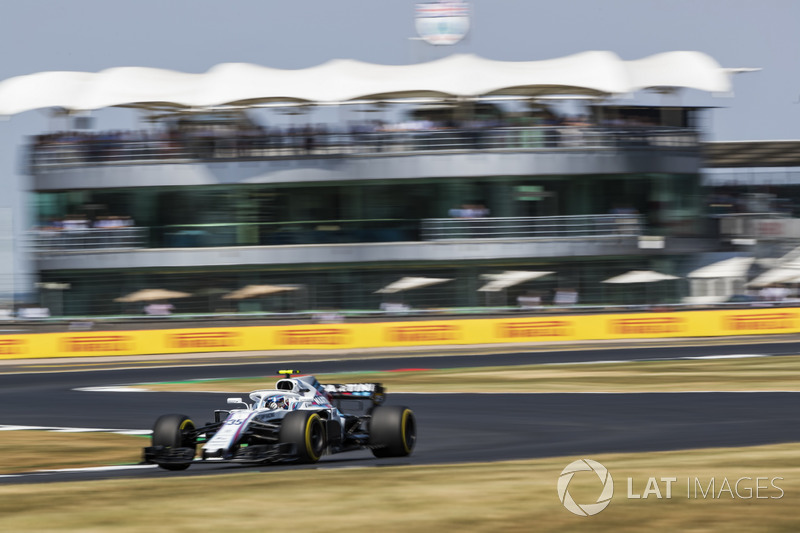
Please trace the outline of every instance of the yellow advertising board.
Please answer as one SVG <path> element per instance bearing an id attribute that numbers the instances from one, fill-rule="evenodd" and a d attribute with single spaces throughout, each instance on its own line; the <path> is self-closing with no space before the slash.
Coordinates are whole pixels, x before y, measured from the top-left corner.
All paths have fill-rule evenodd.
<path id="1" fill-rule="evenodd" d="M 709 321 L 714 320 L 716 328 L 720 335 L 763 334 L 793 333 L 800 330 L 800 309 L 783 308 L 775 309 L 726 311 L 707 317 Z"/>
<path id="2" fill-rule="evenodd" d="M 375 323 L 378 335 L 373 334 L 370 338 L 370 342 L 379 346 L 402 346 L 470 344 L 474 343 L 474 338 L 483 325 L 480 320 L 454 321 L 422 321 L 387 323 Z"/>
<path id="3" fill-rule="evenodd" d="M 594 338 L 603 339 L 627 339 L 650 338 L 662 338 L 696 336 L 701 334 L 692 330 L 691 313 L 660 313 L 648 314 L 639 313 L 623 315 L 600 315 L 600 327 Z"/>
<path id="4" fill-rule="evenodd" d="M 589 315 L 560 315 L 552 314 L 511 318 L 495 318 L 300 325 L 169 329 L 0 335 L 0 359 L 12 359 L 191 353 L 196 352 L 246 352 L 280 350 L 306 350 L 449 345 L 502 344 L 589 340 L 703 337 L 766 334 L 784 334 L 800 332 L 800 308 L 755 308 L 743 309 Z"/>
<path id="5" fill-rule="evenodd" d="M 585 317 L 565 316 L 532 317 L 508 319 L 495 319 L 487 320 L 489 327 L 480 343 L 501 343 L 569 341 L 581 339 L 584 328 L 582 322 Z"/>

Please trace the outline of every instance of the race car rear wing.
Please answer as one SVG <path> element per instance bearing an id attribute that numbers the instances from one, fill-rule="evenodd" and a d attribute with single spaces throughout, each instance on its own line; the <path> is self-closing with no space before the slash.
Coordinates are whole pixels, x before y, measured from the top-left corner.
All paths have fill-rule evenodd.
<path id="1" fill-rule="evenodd" d="M 332 400 L 359 399 L 369 399 L 375 405 L 381 405 L 385 400 L 385 389 L 381 383 L 347 383 L 345 384 L 321 384 L 327 394 L 329 394 Z"/>

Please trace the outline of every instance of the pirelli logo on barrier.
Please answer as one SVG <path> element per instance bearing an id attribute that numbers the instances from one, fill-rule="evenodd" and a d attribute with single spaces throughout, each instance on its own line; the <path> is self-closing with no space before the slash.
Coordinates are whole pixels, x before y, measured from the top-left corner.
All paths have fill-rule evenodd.
<path id="1" fill-rule="evenodd" d="M 133 337 L 124 335 L 105 335 L 101 336 L 73 336 L 61 339 L 62 350 L 66 352 L 79 353 L 114 352 L 122 352 L 135 350 L 135 343 Z"/>
<path id="2" fill-rule="evenodd" d="M 19 355 L 28 353 L 27 342 L 21 339 L 0 339 L 0 356 L 5 355 Z"/>
<path id="3" fill-rule="evenodd" d="M 460 326 L 446 325 L 417 325 L 389 327 L 386 331 L 386 340 L 393 342 L 436 342 L 458 340 L 461 335 Z"/>
<path id="4" fill-rule="evenodd" d="M 555 338 L 572 336 L 573 332 L 572 323 L 565 320 L 534 320 L 536 321 L 512 322 L 504 322 L 497 324 L 496 331 L 498 337 L 504 339 L 543 337 Z"/>
<path id="5" fill-rule="evenodd" d="M 240 344 L 240 334 L 233 332 L 220 331 L 222 332 L 202 332 L 180 333 L 167 335 L 167 346 L 180 349 L 227 348 L 236 346 Z"/>
<path id="6" fill-rule="evenodd" d="M 779 330 L 790 330 L 796 328 L 797 320 L 797 314 L 786 312 L 774 312 L 776 313 L 756 314 L 739 314 L 726 317 L 724 321 L 725 326 L 727 330 L 742 331 Z"/>
<path id="7" fill-rule="evenodd" d="M 276 333 L 276 340 L 277 344 L 296 346 L 340 345 L 348 344 L 350 340 L 350 330 L 343 328 L 326 328 L 312 329 L 287 329 L 281 330 Z"/>
<path id="8" fill-rule="evenodd" d="M 614 319 L 610 321 L 610 331 L 616 334 L 627 335 L 655 335 L 680 333 L 686 330 L 685 322 L 683 318 L 661 316 L 663 317 L 650 317 L 632 318 Z"/>

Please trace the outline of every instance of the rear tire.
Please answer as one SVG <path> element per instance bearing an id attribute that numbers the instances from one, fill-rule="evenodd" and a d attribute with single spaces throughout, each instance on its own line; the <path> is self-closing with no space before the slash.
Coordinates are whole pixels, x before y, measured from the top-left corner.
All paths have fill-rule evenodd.
<path id="1" fill-rule="evenodd" d="M 293 444 L 296 450 L 297 461 L 301 463 L 316 463 L 322 455 L 326 446 L 326 438 L 324 426 L 318 413 L 311 411 L 302 410 L 289 412 L 283 419 L 280 431 L 280 442 Z"/>
<path id="2" fill-rule="evenodd" d="M 196 449 L 195 425 L 190 418 L 184 415 L 176 414 L 163 415 L 157 419 L 152 432 L 152 446 L 162 446 L 166 448 L 189 448 Z M 158 466 L 164 469 L 176 471 L 188 468 L 192 462 L 184 463 L 163 463 Z"/>
<path id="3" fill-rule="evenodd" d="M 416 421 L 412 410 L 402 406 L 380 406 L 373 409 L 370 425 L 370 445 L 373 455 L 378 458 L 393 457 L 402 457 L 410 455 L 414 448 L 416 440 Z"/>

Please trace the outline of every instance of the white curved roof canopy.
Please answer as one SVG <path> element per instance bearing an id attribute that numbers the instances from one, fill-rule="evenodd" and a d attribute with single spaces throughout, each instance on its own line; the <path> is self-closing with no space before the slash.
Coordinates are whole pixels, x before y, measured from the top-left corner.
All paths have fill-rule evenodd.
<path id="1" fill-rule="evenodd" d="M 614 52 L 590 51 L 551 60 L 515 62 L 489 60 L 473 55 L 459 54 L 426 63 L 398 66 L 371 64 L 353 60 L 334 60 L 307 69 L 283 70 L 242 63 L 219 64 L 202 75 L 142 67 L 118 67 L 96 73 L 78 72 L 44 72 L 11 78 L 0 82 L 0 115 L 10 115 L 38 108 L 58 107 L 73 111 L 91 110 L 114 106 L 200 108 L 226 105 L 289 102 L 337 103 L 367 99 L 389 99 L 416 97 L 468 97 L 510 95 L 532 96 L 560 94 L 603 96 L 628 93 L 649 88 L 689 88 L 721 93 L 730 92 L 730 74 L 710 57 L 700 52 L 668 52 L 633 61 L 622 61 Z"/>

